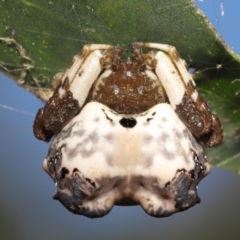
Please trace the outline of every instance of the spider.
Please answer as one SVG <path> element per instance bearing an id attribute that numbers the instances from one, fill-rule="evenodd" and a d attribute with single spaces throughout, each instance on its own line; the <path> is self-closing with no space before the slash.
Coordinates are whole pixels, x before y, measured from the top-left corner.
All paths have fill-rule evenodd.
<path id="1" fill-rule="evenodd" d="M 55 136 L 43 164 L 44 169 L 56 183 L 57 190 L 53 197 L 58 200 L 71 212 L 89 217 L 101 217 L 107 214 L 114 205 L 141 205 L 145 212 L 154 217 L 165 217 L 177 212 L 185 210 L 200 202 L 197 192 L 197 185 L 211 170 L 198 139 L 202 140 L 206 146 L 211 147 L 220 144 L 222 140 L 222 128 L 218 117 L 212 113 L 197 90 L 196 85 L 186 66 L 185 60 L 181 59 L 175 47 L 169 45 L 156 43 L 138 43 L 131 43 L 131 49 L 134 57 L 122 59 L 123 48 L 116 46 L 97 44 L 85 45 L 80 53 L 74 57 L 71 65 L 62 78 L 53 95 L 43 108 L 39 109 L 34 124 L 34 133 L 37 138 L 46 141 Z M 149 48 L 158 50 L 142 54 L 142 48 Z"/>

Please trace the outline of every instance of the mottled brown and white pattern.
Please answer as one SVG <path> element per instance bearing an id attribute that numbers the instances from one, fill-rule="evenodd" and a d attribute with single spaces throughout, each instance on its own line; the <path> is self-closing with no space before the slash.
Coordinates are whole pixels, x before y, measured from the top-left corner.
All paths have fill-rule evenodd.
<path id="1" fill-rule="evenodd" d="M 57 190 L 54 196 L 68 209 L 74 213 L 91 217 L 101 217 L 108 213 L 114 205 L 133 205 L 140 204 L 147 213 L 156 217 L 168 216 L 176 212 L 184 210 L 194 205 L 200 201 L 197 194 L 197 186 L 199 182 L 209 171 L 209 167 L 201 147 L 186 127 L 180 120 L 169 104 L 159 104 L 140 114 L 133 115 L 119 114 L 100 103 L 93 102 L 87 104 L 78 116 L 72 119 L 54 139 L 43 165 L 45 170 L 53 179 L 57 186 Z"/>
<path id="2" fill-rule="evenodd" d="M 74 56 L 72 63 L 61 79 L 53 95 L 43 108 L 39 109 L 33 126 L 35 137 L 48 142 L 54 135 L 53 141 L 43 165 L 45 169 L 57 185 L 57 189 L 53 199 L 58 199 L 66 208 L 74 213 L 90 217 L 101 217 L 108 213 L 114 205 L 140 205 L 149 214 L 156 217 L 165 217 L 179 211 L 186 210 L 200 201 L 197 192 L 197 186 L 201 179 L 208 174 L 210 168 L 202 149 L 198 142 L 200 140 L 208 147 L 216 146 L 222 142 L 222 129 L 220 121 L 216 115 L 212 113 L 207 104 L 201 96 L 191 75 L 188 71 L 185 61 L 181 59 L 175 47 L 166 44 L 137 42 L 131 44 L 132 58 L 122 58 L 123 48 L 104 44 L 93 44 L 85 45 L 80 53 Z M 141 48 L 149 48 L 158 50 L 143 53 Z"/>
<path id="3" fill-rule="evenodd" d="M 143 112 L 160 103 L 169 103 L 189 130 L 196 138 L 200 138 L 209 147 L 219 145 L 222 141 L 222 129 L 220 121 L 216 115 L 211 112 L 206 103 L 198 92 L 194 81 L 191 74 L 187 70 L 185 61 L 181 59 L 175 47 L 166 44 L 152 43 L 132 43 L 131 48 L 134 58 L 121 59 L 124 48 L 101 44 L 93 44 L 85 45 L 80 53 L 74 57 L 71 65 L 62 78 L 54 93 L 45 106 L 38 111 L 34 124 L 34 133 L 37 138 L 45 141 L 49 141 L 53 135 L 58 134 L 65 125 L 81 111 L 85 104 L 92 101 L 102 103 L 119 113 L 134 114 Z M 151 51 L 145 54 L 142 53 L 141 48 L 154 48 L 159 51 Z"/>

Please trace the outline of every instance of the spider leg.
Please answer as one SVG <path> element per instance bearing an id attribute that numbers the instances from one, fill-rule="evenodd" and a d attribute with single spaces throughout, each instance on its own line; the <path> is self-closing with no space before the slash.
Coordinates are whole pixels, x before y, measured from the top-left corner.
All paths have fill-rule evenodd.
<path id="1" fill-rule="evenodd" d="M 138 48 L 145 47 L 158 49 L 162 51 L 155 52 L 151 51 L 145 55 L 146 63 L 154 69 L 162 84 L 167 94 L 170 103 L 181 119 L 193 134 L 198 138 L 203 135 L 209 136 L 202 139 L 208 147 L 220 144 L 222 140 L 222 131 L 221 124 L 217 116 L 212 114 L 206 103 L 198 92 L 194 81 L 191 74 L 187 70 L 185 61 L 181 59 L 175 47 L 166 44 L 150 43 L 133 43 L 133 46 Z"/>
<path id="2" fill-rule="evenodd" d="M 107 63 L 111 63 L 112 57 L 111 50 L 113 50 L 114 46 L 109 45 L 93 44 L 85 45 L 80 53 L 80 55 L 76 55 L 73 60 L 73 64 L 68 70 L 63 78 L 63 82 L 67 78 L 69 78 L 70 87 L 69 90 L 73 93 L 73 97 L 78 101 L 81 107 L 84 103 L 89 91 L 93 83 L 97 78 L 100 73 L 105 66 L 106 68 Z"/>
<path id="3" fill-rule="evenodd" d="M 90 88 L 101 72 L 103 68 L 112 63 L 112 58 L 114 46 L 97 44 L 92 44 L 90 45 L 85 45 L 80 53 L 74 57 L 72 63 L 60 82 L 53 95 L 43 108 L 39 109 L 35 119 L 33 128 L 35 136 L 40 140 L 49 141 L 53 135 L 55 135 L 77 114 L 78 114 L 84 104 L 89 92 Z"/>

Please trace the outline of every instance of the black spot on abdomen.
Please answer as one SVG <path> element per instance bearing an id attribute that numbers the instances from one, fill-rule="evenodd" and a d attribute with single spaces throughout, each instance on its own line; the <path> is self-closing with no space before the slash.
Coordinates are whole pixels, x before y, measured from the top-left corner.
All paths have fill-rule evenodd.
<path id="1" fill-rule="evenodd" d="M 66 176 L 69 172 L 69 170 L 67 168 L 63 167 L 60 172 L 60 180 L 61 180 L 65 178 L 65 174 Z"/>
<path id="2" fill-rule="evenodd" d="M 123 127 L 128 128 L 133 128 L 137 123 L 136 119 L 132 118 L 122 118 L 119 122 Z"/>

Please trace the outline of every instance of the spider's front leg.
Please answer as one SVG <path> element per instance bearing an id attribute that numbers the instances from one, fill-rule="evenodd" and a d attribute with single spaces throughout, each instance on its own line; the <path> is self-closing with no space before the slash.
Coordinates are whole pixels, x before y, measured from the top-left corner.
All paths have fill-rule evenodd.
<path id="1" fill-rule="evenodd" d="M 57 88 L 52 96 L 43 108 L 39 109 L 35 119 L 33 128 L 35 136 L 40 140 L 49 141 L 53 135 L 55 135 L 60 132 L 65 125 L 77 114 L 78 114 L 85 102 L 92 85 L 104 68 L 113 67 L 114 69 L 115 61 L 118 61 L 117 56 L 120 51 L 111 45 L 92 44 L 90 45 L 85 45 L 80 53 L 74 57 L 71 65 L 66 72 Z"/>
<path id="2" fill-rule="evenodd" d="M 132 43 L 133 51 L 135 49 L 144 47 L 160 49 L 157 53 L 152 51 L 144 55 L 146 60 L 147 66 L 152 68 L 156 73 L 166 92 L 170 103 L 180 118 L 196 138 L 201 138 L 205 145 L 209 147 L 217 145 L 222 142 L 222 127 L 220 121 L 216 115 L 212 113 L 196 88 L 196 85 L 186 66 L 185 60 L 181 59 L 175 47 L 166 44 L 150 43 Z"/>

